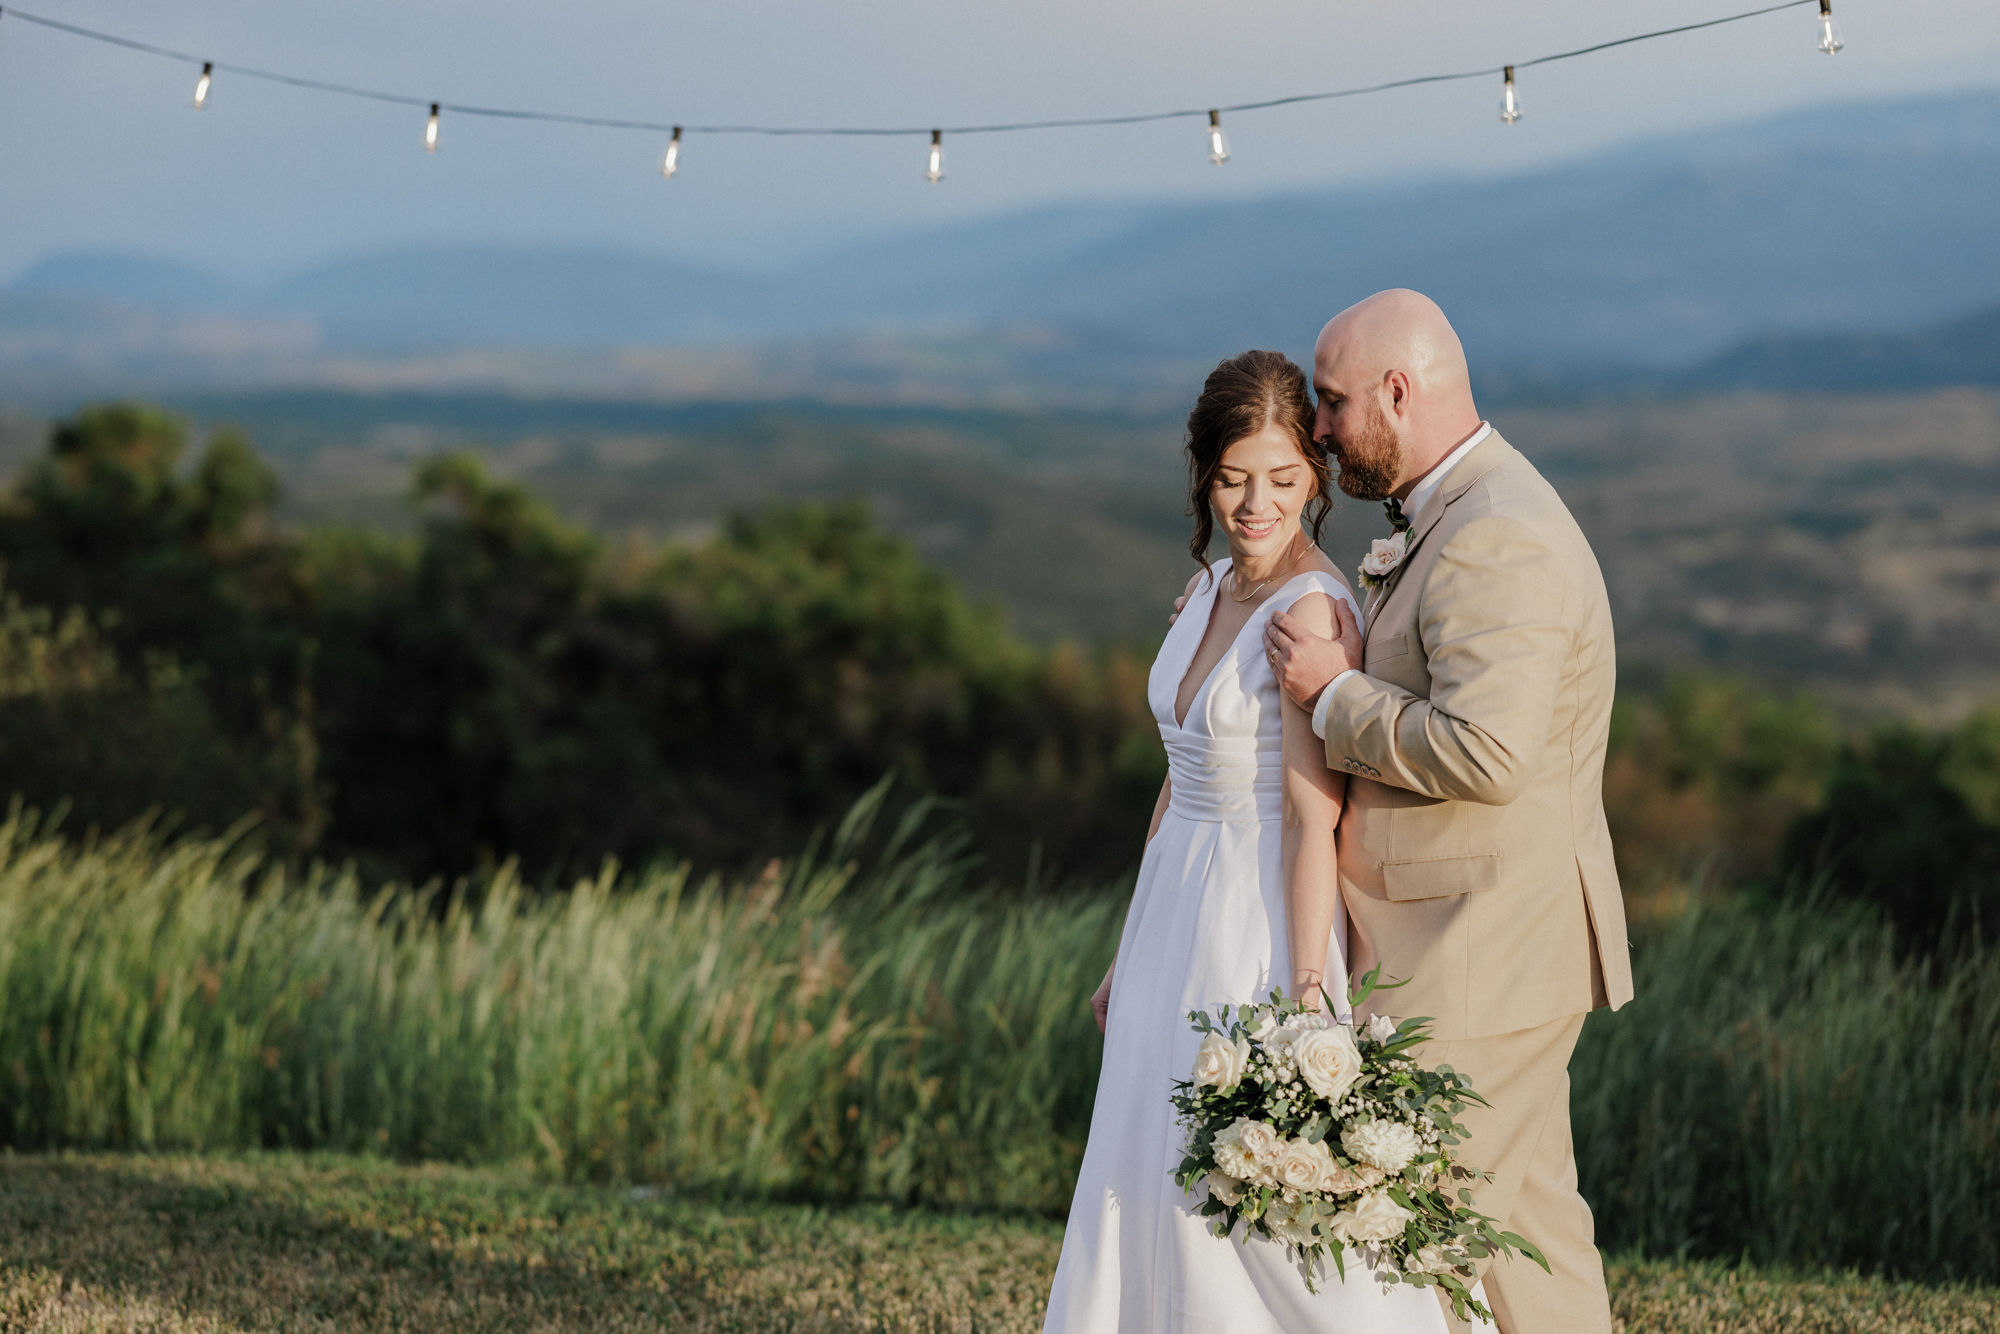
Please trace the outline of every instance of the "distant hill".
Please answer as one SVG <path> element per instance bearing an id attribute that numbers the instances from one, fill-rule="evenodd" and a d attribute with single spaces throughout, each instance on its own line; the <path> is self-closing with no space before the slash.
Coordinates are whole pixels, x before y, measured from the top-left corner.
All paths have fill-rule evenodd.
<path id="1" fill-rule="evenodd" d="M 1747 340 L 1673 378 L 1676 384 L 1699 389 L 1848 390 L 1858 386 L 1918 389 L 1949 385 L 2000 385 L 2000 304 L 1972 315 L 1908 333 L 1771 334 Z"/>
<path id="2" fill-rule="evenodd" d="M 7 289 L 11 294 L 59 295 L 165 307 L 199 308 L 241 304 L 252 294 L 235 284 L 196 267 L 157 257 L 101 252 L 75 252 L 52 256 L 33 265 L 14 280 Z"/>
<path id="3" fill-rule="evenodd" d="M 52 256 L 0 292 L 0 389 L 146 376 L 145 329 L 155 330 L 177 383 L 189 373 L 177 315 L 202 313 L 219 379 L 234 383 L 359 382 L 370 361 L 455 348 L 744 350 L 738 360 L 660 381 L 650 362 L 614 387 L 621 393 L 683 393 L 688 383 L 792 377 L 791 393 L 900 382 L 905 372 L 1025 395 L 1063 381 L 1137 387 L 1254 344 L 1301 352 L 1325 315 L 1372 289 L 1401 283 L 1429 290 L 1452 312 L 1480 369 L 1518 384 L 1560 384 L 1627 371 L 1676 372 L 1729 352 L 1730 374 L 1781 373 L 1790 334 L 1877 330 L 1888 365 L 1929 346 L 1909 334 L 2000 301 L 2000 92 L 1811 109 L 1713 132 L 1645 142 L 1534 174 L 1307 193 L 1230 203 L 1119 203 L 1047 208 L 852 245 L 772 273 L 733 272 L 660 255 L 549 246 L 421 246 L 364 253 L 317 265 L 255 291 L 143 256 Z M 109 319 L 121 334 L 108 352 L 88 332 Z M 452 372 L 396 366 L 398 385 Z M 216 319 L 242 325 L 233 343 Z M 272 353 L 267 329 L 288 331 Z M 31 380 L 17 349 L 33 350 Z"/>

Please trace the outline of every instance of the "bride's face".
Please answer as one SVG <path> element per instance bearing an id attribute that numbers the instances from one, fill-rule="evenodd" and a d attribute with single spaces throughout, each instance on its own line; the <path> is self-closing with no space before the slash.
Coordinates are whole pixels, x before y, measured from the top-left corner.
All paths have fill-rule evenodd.
<path id="1" fill-rule="evenodd" d="M 1292 548 L 1300 531 L 1302 510 L 1314 494 L 1314 474 L 1292 436 L 1269 425 L 1257 433 L 1236 441 L 1224 452 L 1211 487 L 1209 501 L 1217 523 L 1225 534 L 1233 556 L 1239 560 L 1276 554 Z"/>

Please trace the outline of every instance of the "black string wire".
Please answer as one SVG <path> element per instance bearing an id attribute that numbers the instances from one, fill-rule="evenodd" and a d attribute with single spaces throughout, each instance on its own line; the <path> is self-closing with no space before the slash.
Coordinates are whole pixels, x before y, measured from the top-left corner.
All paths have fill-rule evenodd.
<path id="1" fill-rule="evenodd" d="M 699 125 L 442 102 L 439 108 L 452 114 L 594 127 L 668 132 L 678 128 L 692 134 L 792 137 L 884 137 L 929 134 L 937 127 L 853 127 L 734 124 Z M 1363 86 L 1225 105 L 1212 110 L 1232 114 L 1375 94 L 1410 87 L 1491 77 L 1503 73 L 1504 65 L 1479 69 L 1406 78 Z M 1209 116 L 1209 107 L 1143 113 L 942 127 L 942 132 L 954 135 L 991 134 L 1139 124 Z M 1717 18 L 1651 31 L 1567 51 L 1511 62 L 1514 68 L 1523 69 L 1584 56 L 1627 45 L 1724 25 L 1819 2 L 1815 0 L 1784 0 L 1774 4 Z M 215 60 L 214 71 L 299 88 L 399 105 L 429 107 L 434 100 Z M 196 65 L 210 63 L 193 54 L 6 7 L 4 16 L 94 41 Z"/>

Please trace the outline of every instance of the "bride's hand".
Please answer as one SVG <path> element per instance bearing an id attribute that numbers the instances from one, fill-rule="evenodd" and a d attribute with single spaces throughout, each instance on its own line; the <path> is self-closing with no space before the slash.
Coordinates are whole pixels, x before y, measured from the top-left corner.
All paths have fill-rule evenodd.
<path id="1" fill-rule="evenodd" d="M 1112 985 L 1112 969 L 1108 968 L 1103 980 L 1090 999 L 1090 1005 L 1101 1034 L 1106 1031 L 1108 1020 L 1109 999 Z"/>
<path id="2" fill-rule="evenodd" d="M 1323 993 L 1322 980 L 1323 976 L 1320 972 L 1312 970 L 1300 970 L 1294 973 L 1292 992 L 1294 999 L 1303 1002 L 1311 1002 L 1323 1013 L 1328 1013 L 1327 999 Z"/>

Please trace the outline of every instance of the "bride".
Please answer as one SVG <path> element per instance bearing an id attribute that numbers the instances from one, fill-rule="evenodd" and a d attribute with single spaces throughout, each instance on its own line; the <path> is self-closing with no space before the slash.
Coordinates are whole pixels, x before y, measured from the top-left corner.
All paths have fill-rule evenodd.
<path id="1" fill-rule="evenodd" d="M 1311 438 L 1312 409 L 1301 369 L 1279 353 L 1253 350 L 1216 366 L 1187 420 L 1194 557 L 1205 565 L 1152 666 L 1147 694 L 1170 760 L 1115 959 L 1091 1001 L 1106 1041 L 1090 1132 L 1048 1307 L 1044 1334 L 1156 1334 L 1179 1330 L 1241 1334 L 1443 1334 L 1443 1312 L 1430 1293 L 1410 1286 L 1383 1287 L 1351 1262 L 1345 1282 L 1327 1273 L 1314 1296 L 1281 1246 L 1267 1239 L 1217 1238 L 1169 1176 L 1182 1157 L 1182 1135 L 1168 1099 L 1173 1080 L 1187 1077 L 1198 1041 L 1186 1018 L 1190 1009 L 1264 1000 L 1274 988 L 1313 997 L 1324 980 L 1346 1020 L 1345 922 L 1337 892 L 1335 835 L 1346 779 L 1330 770 L 1307 714 L 1280 693 L 1264 655 L 1262 627 L 1280 609 L 1319 636 L 1333 636 L 1335 599 L 1359 613 L 1348 584 L 1316 543 L 1330 504 L 1331 467 Z M 1219 524 L 1230 556 L 1209 567 L 1205 554 Z"/>

